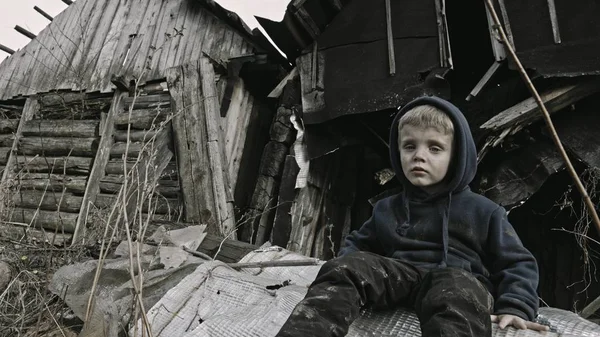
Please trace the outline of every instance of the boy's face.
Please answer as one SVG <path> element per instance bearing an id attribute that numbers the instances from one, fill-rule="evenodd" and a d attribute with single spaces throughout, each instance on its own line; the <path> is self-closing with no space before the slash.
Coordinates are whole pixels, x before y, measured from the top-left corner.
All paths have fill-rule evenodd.
<path id="1" fill-rule="evenodd" d="M 420 187 L 429 193 L 435 192 L 440 183 L 447 174 L 452 155 L 453 147 L 453 134 L 446 135 L 435 128 L 416 127 L 409 125 L 404 125 L 399 131 L 399 149 L 402 169 L 404 174 L 413 185 Z"/>

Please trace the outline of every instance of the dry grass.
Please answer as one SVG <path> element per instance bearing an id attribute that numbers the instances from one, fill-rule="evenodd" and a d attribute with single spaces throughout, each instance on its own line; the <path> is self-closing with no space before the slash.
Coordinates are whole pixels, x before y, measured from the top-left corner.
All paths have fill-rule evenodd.
<path id="1" fill-rule="evenodd" d="M 90 258 L 89 250 L 85 248 L 73 249 L 64 247 L 58 248 L 48 243 L 36 241 L 25 235 L 18 237 L 14 233 L 11 238 L 4 235 L 0 240 L 0 260 L 9 261 L 12 271 L 12 277 L 7 289 L 1 289 L 0 298 L 0 336 L 4 337 L 13 336 L 74 336 L 72 329 L 81 328 L 61 319 L 68 316 L 69 311 L 62 301 L 48 291 L 48 284 L 54 272 L 62 266 Z"/>

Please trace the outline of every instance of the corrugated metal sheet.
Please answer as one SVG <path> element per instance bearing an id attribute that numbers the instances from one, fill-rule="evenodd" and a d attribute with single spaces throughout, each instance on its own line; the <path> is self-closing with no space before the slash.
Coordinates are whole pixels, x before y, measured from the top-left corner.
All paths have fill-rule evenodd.
<path id="1" fill-rule="evenodd" d="M 34 40 L 0 64 L 0 101 L 14 97 L 58 89 L 97 91 L 109 91 L 113 88 L 110 80 L 112 76 L 123 76 L 127 79 L 139 79 L 141 83 L 147 80 L 163 78 L 165 69 L 197 59 L 204 53 L 214 58 L 225 60 L 230 57 L 251 53 L 258 46 L 252 40 L 252 35 L 238 18 L 209 0 L 78 0 L 57 16 Z"/>

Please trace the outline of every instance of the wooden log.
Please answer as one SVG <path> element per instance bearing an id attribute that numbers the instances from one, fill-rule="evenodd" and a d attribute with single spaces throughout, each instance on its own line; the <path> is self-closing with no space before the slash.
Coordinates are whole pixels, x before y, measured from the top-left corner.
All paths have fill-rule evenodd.
<path id="1" fill-rule="evenodd" d="M 260 247 L 246 242 L 228 239 L 223 239 L 222 237 L 210 234 L 207 235 L 202 242 L 198 250 L 220 261 L 228 263 L 234 263 L 239 261 L 243 257 L 252 251 L 257 249 Z M 214 255 L 218 252 L 218 255 Z"/>
<path id="2" fill-rule="evenodd" d="M 101 179 L 100 184 L 100 189 L 101 193 L 114 194 L 118 193 L 121 188 L 123 184 L 124 177 L 120 176 L 106 176 Z M 157 192 L 163 196 L 172 198 L 176 198 L 179 196 L 180 190 L 179 182 L 170 180 L 159 180 L 155 190 Z"/>
<path id="3" fill-rule="evenodd" d="M 1 237 L 17 241 L 35 242 L 41 242 L 57 246 L 66 246 L 71 240 L 73 234 L 67 233 L 62 234 L 62 231 L 38 229 L 30 227 L 29 225 L 21 224 L 19 221 L 14 223 L 4 224 L 0 223 L 0 237 Z"/>
<path id="4" fill-rule="evenodd" d="M 0 44 L 0 50 L 1 50 L 11 55 L 12 55 L 16 52 L 14 50 L 2 44 Z"/>
<path id="5" fill-rule="evenodd" d="M 134 142 L 141 142 L 148 141 L 156 135 L 157 131 L 155 130 L 130 130 L 129 135 L 129 141 Z M 126 142 L 128 138 L 127 137 L 127 130 L 114 130 L 114 140 L 117 142 Z"/>
<path id="6" fill-rule="evenodd" d="M 274 141 L 270 141 L 265 147 L 262 155 L 261 164 L 259 170 L 259 174 L 266 176 L 275 177 L 281 176 L 284 161 L 286 156 L 288 152 L 288 148 L 285 144 Z"/>
<path id="7" fill-rule="evenodd" d="M 86 138 L 64 137 L 22 137 L 19 141 L 18 153 L 29 155 L 58 155 L 83 156 L 92 157 L 95 155 L 99 139 L 97 138 Z"/>
<path id="8" fill-rule="evenodd" d="M 36 35 L 30 32 L 24 28 L 18 25 L 17 24 L 14 28 L 16 31 L 27 37 L 31 39 L 35 39 L 36 37 Z"/>
<path id="9" fill-rule="evenodd" d="M 75 226 L 77 217 L 77 213 L 71 213 L 39 210 L 31 209 L 16 208 L 11 211 L 10 221 L 28 224 L 35 228 L 43 228 L 51 230 L 55 230 L 59 233 L 73 233 Z"/>
<path id="10" fill-rule="evenodd" d="M 0 165 L 5 165 L 7 164 L 10 153 L 11 148 L 9 147 L 4 147 L 0 148 Z"/>
<path id="11" fill-rule="evenodd" d="M 128 97 L 124 98 L 124 107 L 127 112 L 129 108 L 133 107 L 134 110 L 141 109 L 155 109 L 159 107 L 163 108 L 167 108 L 171 106 L 171 99 L 170 94 L 161 94 L 151 95 L 132 97 Z"/>
<path id="12" fill-rule="evenodd" d="M 225 157 L 225 145 L 220 127 L 220 110 L 215 82 L 215 76 L 214 69 L 207 57 L 202 57 L 199 62 L 199 67 L 202 87 L 204 108 L 206 115 L 206 126 L 208 142 L 208 148 L 209 162 L 212 174 L 212 186 L 215 200 L 217 215 L 217 223 L 220 228 L 220 233 L 224 236 L 231 235 L 231 239 L 236 239 L 237 235 L 235 234 L 236 226 L 233 195 L 229 181 L 228 167 Z"/>
<path id="13" fill-rule="evenodd" d="M 293 114 L 292 110 L 288 108 L 282 106 L 278 108 L 275 119 L 272 124 L 270 130 L 270 136 L 271 140 L 276 142 L 283 143 L 289 146 L 292 144 L 296 137 L 296 131 L 291 123 L 290 118 Z"/>
<path id="14" fill-rule="evenodd" d="M 94 137 L 98 134 L 97 131 L 99 127 L 99 120 L 37 120 L 31 120 L 25 123 L 22 131 L 24 136 L 62 137 L 72 137 L 85 138 Z"/>
<path id="15" fill-rule="evenodd" d="M 279 181 L 270 176 L 259 175 L 254 193 L 251 202 L 251 209 L 252 207 L 251 217 L 253 233 L 256 233 L 251 242 L 261 245 L 269 239 L 272 229 L 278 192 L 279 188 Z"/>
<path id="16" fill-rule="evenodd" d="M 158 126 L 162 122 L 166 120 L 171 113 L 171 109 L 164 109 L 150 108 L 148 109 L 131 110 L 131 117 L 129 112 L 124 112 L 120 113 L 115 116 L 115 126 L 122 128 L 126 128 L 129 123 L 133 129 L 150 129 L 153 125 Z"/>
<path id="17" fill-rule="evenodd" d="M 50 191 L 60 192 L 64 189 L 68 192 L 75 194 L 83 194 L 85 191 L 87 178 L 83 176 L 67 176 L 51 175 L 51 178 L 47 178 L 47 173 L 46 178 L 32 179 L 20 179 L 19 186 L 20 190 L 27 190 Z"/>
<path id="18" fill-rule="evenodd" d="M 51 172 L 55 174 L 71 173 L 74 174 L 89 174 L 92 162 L 92 158 L 71 156 L 72 157 L 44 157 L 36 156 L 34 157 L 19 155 L 14 157 L 17 163 L 16 168 L 17 171 L 34 172 Z"/>
<path id="19" fill-rule="evenodd" d="M 50 21 L 54 21 L 52 20 L 55 19 L 43 10 L 37 6 L 34 6 L 34 10 L 36 11 Z"/>
<path id="20" fill-rule="evenodd" d="M 82 196 L 76 196 L 70 193 L 55 192 L 51 191 L 21 190 L 19 192 L 14 194 L 12 199 L 15 205 L 15 206 L 24 208 L 37 209 L 38 207 L 42 210 L 67 212 L 68 213 L 78 213 L 80 209 L 82 200 Z"/>
<path id="21" fill-rule="evenodd" d="M 0 134 L 3 134 L 12 133 L 16 131 L 19 124 L 19 120 L 17 119 L 0 119 Z"/>
<path id="22" fill-rule="evenodd" d="M 0 134 L 0 147 L 4 147 L 11 148 L 14 140 L 14 135 L 12 134 Z"/>
<path id="23" fill-rule="evenodd" d="M 299 169 L 294 156 L 288 155 L 286 158 L 283 172 L 281 180 L 276 211 L 273 226 L 271 237 L 271 242 L 275 245 L 282 247 L 286 247 L 290 238 L 291 229 L 291 214 L 290 214 L 295 196 L 295 184 Z"/>
<path id="24" fill-rule="evenodd" d="M 128 158 L 137 158 L 141 152 L 144 147 L 144 143 L 140 142 L 133 142 L 128 144 L 124 142 L 121 142 L 113 144 L 110 150 L 110 158 L 121 158 L 126 153 Z"/>
<path id="25" fill-rule="evenodd" d="M 172 214 L 179 213 L 179 203 L 177 199 L 169 199 L 157 196 L 152 199 L 152 208 L 155 214 Z M 96 207 L 101 209 L 106 208 L 112 208 L 115 202 L 122 203 L 122 200 L 115 194 L 109 194 L 99 193 L 96 198 L 94 204 Z M 148 213 L 149 208 L 147 199 L 142 204 L 142 208 L 143 212 Z M 132 202 L 131 204 L 137 206 L 133 197 L 130 201 Z M 132 215 L 129 219 L 133 219 Z"/>
<path id="26" fill-rule="evenodd" d="M 219 231 L 214 222 L 216 213 L 215 208 L 208 154 L 205 114 L 201 108 L 201 94 L 199 90 L 201 86 L 197 67 L 194 63 L 171 68 L 166 71 L 167 81 L 172 98 L 173 111 L 177 111 L 173 119 L 173 131 L 179 171 L 185 215 L 184 220 L 191 223 L 209 223 L 207 230 L 210 233 L 218 233 Z"/>

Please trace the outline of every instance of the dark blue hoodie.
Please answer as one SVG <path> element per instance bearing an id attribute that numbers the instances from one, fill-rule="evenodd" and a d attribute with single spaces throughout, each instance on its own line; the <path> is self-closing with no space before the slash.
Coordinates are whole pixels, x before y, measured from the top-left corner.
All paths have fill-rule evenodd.
<path id="1" fill-rule="evenodd" d="M 508 221 L 506 210 L 487 198 L 471 191 L 468 185 L 474 178 L 477 166 L 475 145 L 467 122 L 460 110 L 447 101 L 433 97 L 421 97 L 401 108 L 391 127 L 390 140 L 390 155 L 393 168 L 403 187 L 403 192 L 381 200 L 375 204 L 372 216 L 358 231 L 354 231 L 346 238 L 344 246 L 340 251 L 339 256 L 358 250 L 369 251 L 388 257 L 405 261 L 422 268 L 457 267 L 473 273 L 488 289 L 495 299 L 494 314 L 512 314 L 531 321 L 537 315 L 538 305 L 537 287 L 539 275 L 536 260 L 522 244 L 514 229 Z M 432 195 L 411 184 L 404 175 L 401 167 L 398 149 L 398 120 L 405 112 L 418 105 L 432 105 L 447 113 L 454 125 L 454 151 L 449 170 L 443 181 L 445 188 Z"/>

